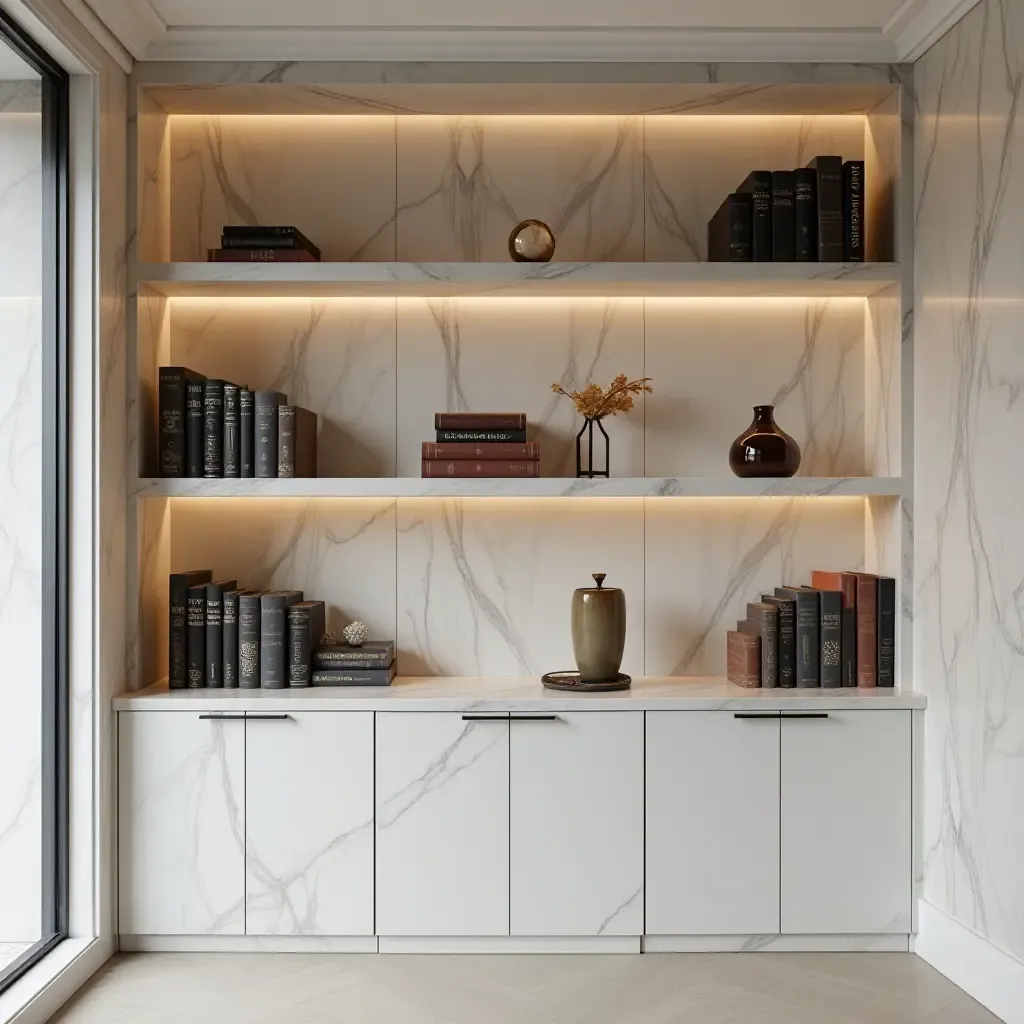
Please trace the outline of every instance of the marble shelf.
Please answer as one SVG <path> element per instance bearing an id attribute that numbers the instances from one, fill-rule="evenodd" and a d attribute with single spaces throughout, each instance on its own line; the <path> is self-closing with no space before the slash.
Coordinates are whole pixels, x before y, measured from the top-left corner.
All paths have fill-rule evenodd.
<path id="1" fill-rule="evenodd" d="M 138 269 L 136 285 L 170 297 L 303 297 L 500 296 L 629 297 L 866 297 L 900 283 L 898 263 L 849 263 L 568 262 L 541 264 L 450 262 L 416 263 L 373 262 L 273 263 L 181 263 L 143 263 Z"/>
<path id="2" fill-rule="evenodd" d="M 294 710 L 385 710 L 471 712 L 475 711 L 506 712 L 593 710 L 742 710 L 796 712 L 803 710 L 822 711 L 852 709 L 897 710 L 925 708 L 925 696 L 913 691 L 877 689 L 744 689 L 718 677 L 675 677 L 636 678 L 630 691 L 570 694 L 545 689 L 538 678 L 508 677 L 400 677 L 389 687 L 320 687 L 292 690 L 167 690 L 166 680 L 139 691 L 125 693 L 114 698 L 114 711 L 165 710 L 208 712 L 268 712 Z"/>
<path id="3" fill-rule="evenodd" d="M 797 476 L 792 478 L 744 479 L 733 477 L 680 477 L 584 479 L 554 477 L 530 480 L 510 479 L 423 479 L 415 477 L 383 478 L 213 479 L 177 478 L 139 478 L 135 493 L 138 498 L 198 497 L 253 498 L 497 497 L 752 497 L 768 496 L 791 497 L 901 497 L 904 484 L 900 477 L 849 477 L 825 478 Z"/>

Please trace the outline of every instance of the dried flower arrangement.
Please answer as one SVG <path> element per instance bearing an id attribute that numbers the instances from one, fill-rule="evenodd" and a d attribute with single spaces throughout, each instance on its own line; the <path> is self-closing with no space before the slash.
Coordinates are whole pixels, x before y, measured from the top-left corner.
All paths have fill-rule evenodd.
<path id="1" fill-rule="evenodd" d="M 599 385 L 591 383 L 582 391 L 567 392 L 557 383 L 552 384 L 552 391 L 570 398 L 574 403 L 579 414 L 591 420 L 598 420 L 605 416 L 630 411 L 634 405 L 634 395 L 654 392 L 647 377 L 630 382 L 624 374 L 618 374 L 606 390 L 602 389 Z"/>

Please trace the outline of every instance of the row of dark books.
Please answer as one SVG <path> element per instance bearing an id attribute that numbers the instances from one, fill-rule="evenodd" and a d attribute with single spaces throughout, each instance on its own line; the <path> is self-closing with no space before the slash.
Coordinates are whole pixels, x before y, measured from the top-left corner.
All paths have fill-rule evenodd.
<path id="1" fill-rule="evenodd" d="M 302 591 L 259 592 L 238 587 L 236 579 L 214 581 L 211 569 L 169 575 L 169 650 L 168 683 L 170 689 L 201 688 L 279 689 L 337 685 L 389 685 L 395 674 L 394 642 L 372 640 L 356 648 L 346 644 L 324 644 L 326 607 L 323 601 L 304 601 Z"/>
<path id="2" fill-rule="evenodd" d="M 293 226 L 224 226 L 221 238 L 221 249 L 207 249 L 207 262 L 318 262 L 321 258 L 321 252 L 303 233 Z"/>
<path id="3" fill-rule="evenodd" d="M 783 586 L 747 605 L 747 615 L 727 637 L 727 674 L 729 681 L 745 687 L 786 688 L 895 687 L 895 652 L 896 590 L 894 578 L 863 573 L 813 571 L 810 586 Z"/>
<path id="4" fill-rule="evenodd" d="M 317 477 L 317 414 L 288 402 L 284 393 L 252 390 L 228 381 L 207 378 L 184 366 L 159 367 L 159 469 L 162 477 L 236 478 Z"/>
<path id="5" fill-rule="evenodd" d="M 527 423 L 525 413 L 449 413 L 435 413 L 436 442 L 422 442 L 421 472 L 422 478 L 536 478 L 540 476 L 540 442 L 527 440 Z"/>
<path id="6" fill-rule="evenodd" d="M 736 191 L 727 197 L 708 225 L 708 261 L 746 262 L 791 261 L 860 262 L 865 259 L 865 173 L 863 160 L 845 161 L 839 156 L 818 156 L 805 168 L 780 171 L 753 171 Z"/>

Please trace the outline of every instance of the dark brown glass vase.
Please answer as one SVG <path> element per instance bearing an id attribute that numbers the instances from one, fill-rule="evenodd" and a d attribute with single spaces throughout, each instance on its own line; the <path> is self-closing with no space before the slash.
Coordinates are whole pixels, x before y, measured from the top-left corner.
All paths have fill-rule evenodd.
<path id="1" fill-rule="evenodd" d="M 735 475 L 745 478 L 764 477 L 792 477 L 800 467 L 801 451 L 795 440 L 778 427 L 773 418 L 773 405 L 755 406 L 753 422 L 732 444 L 729 455 L 730 466 Z"/>

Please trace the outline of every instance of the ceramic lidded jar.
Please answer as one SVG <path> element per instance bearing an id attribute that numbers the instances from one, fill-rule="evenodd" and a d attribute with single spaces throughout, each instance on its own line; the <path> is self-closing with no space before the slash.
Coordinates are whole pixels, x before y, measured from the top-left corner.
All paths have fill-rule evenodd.
<path id="1" fill-rule="evenodd" d="M 619 672 L 623 656 L 626 631 L 626 612 L 625 595 L 621 589 L 603 586 L 606 573 L 594 573 L 593 577 L 596 583 L 596 587 L 576 589 L 573 594 L 571 619 L 574 653 L 581 682 L 603 682 L 615 679 Z"/>

